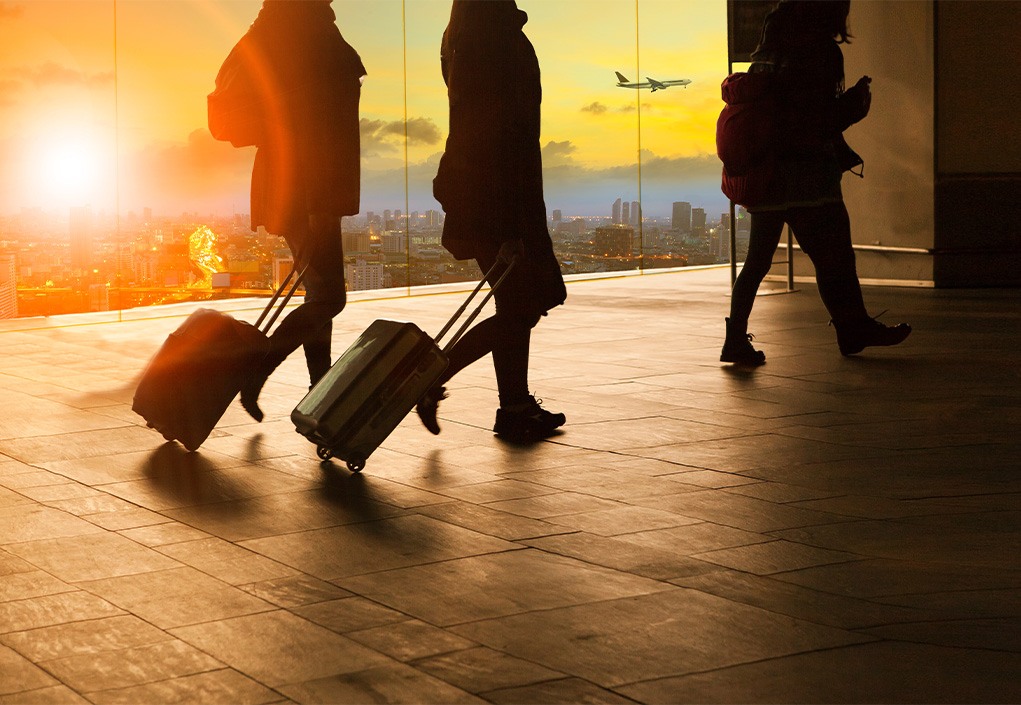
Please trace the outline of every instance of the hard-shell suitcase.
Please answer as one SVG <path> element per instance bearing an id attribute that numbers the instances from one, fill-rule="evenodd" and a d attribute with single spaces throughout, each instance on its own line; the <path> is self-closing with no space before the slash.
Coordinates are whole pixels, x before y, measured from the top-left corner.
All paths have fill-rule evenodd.
<path id="1" fill-rule="evenodd" d="M 290 415 L 297 431 L 317 445 L 317 455 L 325 461 L 335 456 L 345 461 L 350 471 L 357 472 L 364 468 L 366 460 L 389 435 L 440 377 L 448 364 L 447 353 L 477 316 L 511 269 L 510 265 L 443 349 L 438 344 L 478 293 L 493 270 L 484 278 L 434 339 L 414 324 L 381 319 L 374 321 L 338 359 L 327 373 L 296 406 Z"/>
<path id="2" fill-rule="evenodd" d="M 299 285 L 302 277 L 298 274 L 283 300 L 277 305 L 281 295 L 295 274 L 293 270 L 275 293 L 255 324 L 244 322 L 216 310 L 201 308 L 192 313 L 178 329 L 171 333 L 146 368 L 135 391 L 132 409 L 146 420 L 148 426 L 157 430 L 168 440 L 178 440 L 190 451 L 196 450 L 206 439 L 241 388 L 246 375 L 268 350 L 267 333 Z M 275 307 L 275 311 L 266 324 L 261 324 Z"/>

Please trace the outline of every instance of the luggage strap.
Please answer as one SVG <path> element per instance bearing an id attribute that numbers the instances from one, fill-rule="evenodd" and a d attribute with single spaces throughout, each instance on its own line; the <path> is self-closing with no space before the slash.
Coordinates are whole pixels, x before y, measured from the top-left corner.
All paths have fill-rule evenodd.
<path id="1" fill-rule="evenodd" d="M 307 265 L 298 273 L 296 264 L 289 272 L 264 309 L 255 323 L 255 327 L 268 335 L 269 331 L 292 297 L 305 276 Z M 288 284 L 295 275 L 297 275 L 284 297 L 282 302 L 273 310 Z M 260 325 L 271 311 L 274 311 L 264 328 Z"/>
<path id="2" fill-rule="evenodd" d="M 498 288 L 503 282 L 517 262 L 516 258 L 507 264 L 503 272 L 484 297 L 461 326 L 443 348 L 443 352 L 447 353 L 456 343 L 481 312 L 486 303 L 492 298 Z M 494 274 L 502 262 L 498 259 L 463 303 L 434 338 L 438 345 L 441 338 L 445 335 L 467 308 L 474 298 L 486 283 L 489 277 Z"/>

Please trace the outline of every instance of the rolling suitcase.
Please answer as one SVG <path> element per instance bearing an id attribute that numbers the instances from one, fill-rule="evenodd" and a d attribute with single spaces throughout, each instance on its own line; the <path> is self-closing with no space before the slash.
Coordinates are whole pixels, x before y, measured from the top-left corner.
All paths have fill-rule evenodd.
<path id="1" fill-rule="evenodd" d="M 268 350 L 267 333 L 298 287 L 303 276 L 292 270 L 271 299 L 254 325 L 236 319 L 217 310 L 198 308 L 170 335 L 144 371 L 134 394 L 132 410 L 144 418 L 148 426 L 160 432 L 167 441 L 177 440 L 190 451 L 196 450 L 205 440 L 240 390 L 246 375 Z M 293 283 L 281 302 L 276 304 L 293 277 Z M 261 325 L 272 310 L 272 314 L 265 326 Z"/>
<path id="2" fill-rule="evenodd" d="M 339 456 L 353 473 L 362 470 L 368 457 L 389 435 L 440 377 L 448 363 L 446 352 L 453 346 L 478 315 L 512 268 L 511 264 L 441 351 L 438 343 L 466 309 L 496 268 L 488 273 L 434 339 L 412 323 L 379 319 L 373 322 L 338 359 L 327 373 L 296 406 L 290 415 L 297 431 L 317 445 L 317 456 L 324 460 Z"/>

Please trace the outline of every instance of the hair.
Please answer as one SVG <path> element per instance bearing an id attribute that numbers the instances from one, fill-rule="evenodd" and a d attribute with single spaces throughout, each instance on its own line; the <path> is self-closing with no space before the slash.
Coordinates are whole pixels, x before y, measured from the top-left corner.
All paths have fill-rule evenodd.
<path id="1" fill-rule="evenodd" d="M 849 43 L 853 35 L 849 32 L 847 20 L 850 8 L 850 0 L 780 0 L 776 9 L 787 7 L 789 11 L 797 16 L 800 22 L 812 28 L 823 32 L 832 37 L 839 43 Z"/>

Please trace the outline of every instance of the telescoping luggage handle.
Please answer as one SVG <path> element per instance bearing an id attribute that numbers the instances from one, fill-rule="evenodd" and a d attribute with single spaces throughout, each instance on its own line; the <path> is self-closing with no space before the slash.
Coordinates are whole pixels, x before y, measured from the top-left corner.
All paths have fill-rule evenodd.
<path id="1" fill-rule="evenodd" d="M 291 269 L 262 312 L 254 325 L 265 334 L 268 334 L 274 323 L 287 305 L 301 283 L 307 270 L 307 266 L 299 272 L 296 267 Z M 287 292 L 282 302 L 273 310 L 279 298 L 295 275 L 297 275 Z M 263 321 L 272 309 L 273 314 L 264 328 L 260 327 Z"/>
<path id="2" fill-rule="evenodd" d="M 506 278 L 517 262 L 516 258 L 508 264 L 503 272 L 471 314 L 443 348 L 444 353 L 449 351 L 478 316 L 486 304 Z M 498 259 L 464 302 L 435 337 L 437 344 L 454 324 L 485 284 L 491 275 L 495 273 L 502 262 Z"/>

